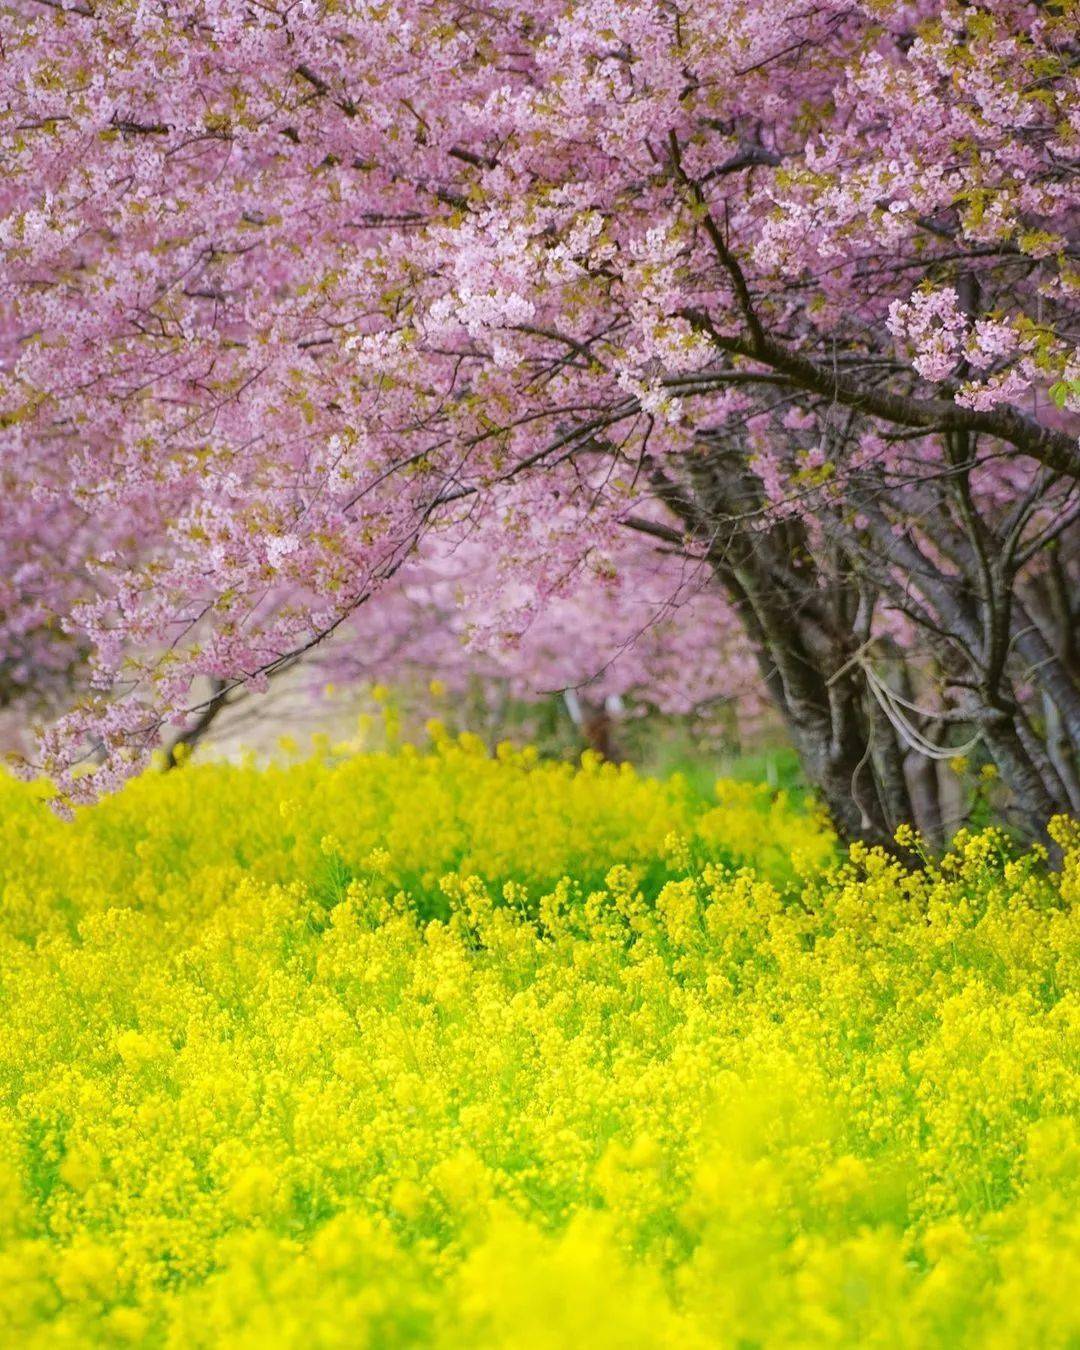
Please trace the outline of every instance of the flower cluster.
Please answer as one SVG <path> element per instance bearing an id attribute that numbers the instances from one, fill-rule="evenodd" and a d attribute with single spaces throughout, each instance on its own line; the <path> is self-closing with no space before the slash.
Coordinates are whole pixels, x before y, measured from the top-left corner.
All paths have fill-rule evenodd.
<path id="1" fill-rule="evenodd" d="M 1080 1321 L 1069 1285 L 1080 1274 L 1078 1014 L 1080 839 L 1070 824 L 1053 825 L 1066 865 L 1051 875 L 1038 853 L 1016 857 L 994 831 L 960 837 L 950 856 L 918 873 L 861 847 L 841 862 L 817 820 L 763 794 L 726 787 L 710 809 L 684 791 L 592 764 L 577 771 L 451 743 L 434 755 L 378 756 L 257 771 L 213 765 L 137 780 L 118 797 L 59 822 L 29 785 L 0 786 L 0 1193 L 0 1326 L 9 1344 L 593 1346 L 1075 1345 Z M 772 856 L 779 844 L 803 857 L 784 874 Z"/>
<path id="2" fill-rule="evenodd" d="M 678 776 L 660 782 L 586 752 L 580 766 L 540 759 L 534 747 L 500 746 L 493 757 L 475 735 L 451 736 L 436 719 L 428 723 L 431 745 L 426 754 L 408 743 L 381 753 L 354 753 L 372 731 L 371 718 L 361 714 L 355 740 L 333 745 L 318 735 L 311 758 L 289 736 L 279 739 L 280 762 L 261 768 L 248 763 L 186 763 L 182 773 L 145 775 L 66 822 L 56 819 L 52 790 L 40 781 L 24 785 L 0 774 L 0 875 L 7 926 L 28 938 L 55 921 L 57 906 L 83 914 L 124 903 L 163 912 L 178 903 L 165 881 L 183 886 L 187 910 L 217 908 L 233 888 L 253 879 L 261 883 L 304 882 L 325 898 L 350 881 L 378 875 L 408 893 L 423 917 L 445 917 L 448 908 L 440 880 L 449 872 L 473 874 L 495 888 L 512 879 L 539 896 L 569 874 L 586 888 L 600 888 L 613 858 L 641 869 L 643 882 L 656 889 L 688 858 L 751 864 L 780 887 L 791 883 L 798 867 L 811 869 L 833 861 L 836 839 L 820 815 L 794 812 L 785 796 L 758 784 L 722 781 L 710 804 Z M 392 709 L 386 709 L 386 728 L 393 730 Z M 681 840 L 672 860 L 670 840 Z"/>

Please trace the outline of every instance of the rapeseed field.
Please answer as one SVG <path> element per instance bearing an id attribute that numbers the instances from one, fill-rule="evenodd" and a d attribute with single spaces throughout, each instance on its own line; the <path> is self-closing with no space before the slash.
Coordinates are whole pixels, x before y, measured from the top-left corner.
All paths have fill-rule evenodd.
<path id="1" fill-rule="evenodd" d="M 576 769 L 445 737 L 433 751 L 326 757 L 263 769 L 210 763 L 147 776 L 67 822 L 50 810 L 41 787 L 0 780 L 0 1324 L 4 1345 L 577 1347 L 1064 1346 L 1080 1345 L 1080 835 L 1069 821 L 1052 825 L 1065 865 L 1052 873 L 1040 851 L 1017 852 L 997 831 L 961 835 L 947 858 L 917 871 L 864 848 L 842 853 L 822 819 L 763 789 L 723 783 L 706 803 L 677 780 L 661 783 L 591 761 Z"/>

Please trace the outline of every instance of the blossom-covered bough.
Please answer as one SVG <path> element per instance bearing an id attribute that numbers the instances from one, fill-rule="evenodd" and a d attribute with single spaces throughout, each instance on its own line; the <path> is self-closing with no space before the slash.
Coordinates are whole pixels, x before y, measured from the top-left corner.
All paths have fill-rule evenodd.
<path id="1" fill-rule="evenodd" d="M 480 548 L 513 590 L 521 623 L 626 548 L 668 550 L 707 570 L 739 623 L 810 775 L 844 832 L 881 841 L 905 818 L 941 829 L 931 750 L 980 737 L 1009 785 L 1018 819 L 1038 831 L 1055 811 L 1080 809 L 1080 694 L 1075 647 L 1079 471 L 1077 10 L 1074 3 L 806 0 L 461 5 L 448 0 L 280 4 L 8 0 L 3 9 L 4 559 L 40 558 L 37 512 L 63 536 L 55 560 L 3 594 L 3 639 L 54 650 L 54 612 L 76 651 L 89 650 L 92 692 L 44 734 L 42 762 L 74 792 L 92 792 L 144 760 L 165 719 L 191 715 L 195 677 L 256 684 L 342 626 L 422 549 Z M 87 745 L 104 748 L 104 766 L 86 780 L 69 774 Z"/>

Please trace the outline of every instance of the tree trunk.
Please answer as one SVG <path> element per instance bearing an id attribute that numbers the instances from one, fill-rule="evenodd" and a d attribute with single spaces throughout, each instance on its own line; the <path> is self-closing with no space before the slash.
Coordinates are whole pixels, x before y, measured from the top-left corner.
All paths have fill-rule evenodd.
<path id="1" fill-rule="evenodd" d="M 1014 815 L 1030 837 L 1046 839 L 1046 824 L 1053 814 L 1080 809 L 1080 685 L 1066 653 L 1076 650 L 1070 621 L 1047 632 L 1047 612 L 1073 614 L 1060 563 L 1052 603 L 1035 606 L 1034 619 L 1025 606 L 1027 593 L 994 551 L 996 537 L 965 496 L 966 513 L 950 520 L 947 495 L 920 517 L 920 534 L 904 527 L 903 502 L 891 502 L 889 484 L 870 477 L 857 499 L 859 525 L 850 512 L 820 512 L 813 526 L 789 514 L 777 518 L 744 447 L 703 432 L 701 454 L 686 457 L 677 481 L 654 464 L 649 475 L 658 497 L 685 527 L 665 537 L 709 564 L 739 615 L 756 654 L 763 680 L 787 727 L 808 781 L 819 794 L 843 837 L 891 847 L 898 824 L 914 823 L 931 843 L 941 844 L 958 821 L 955 801 L 946 812 L 939 766 L 918 748 L 919 713 L 904 735 L 878 701 L 858 659 L 869 638 L 875 603 L 884 603 L 916 623 L 948 699 L 950 689 L 964 689 L 964 713 L 979 733 L 1011 795 Z M 886 682 L 901 697 L 913 702 L 906 653 L 892 644 Z M 1032 716 L 1040 704 L 1027 693 L 1033 682 L 1045 711 Z M 957 722 L 944 714 L 936 735 Z"/>

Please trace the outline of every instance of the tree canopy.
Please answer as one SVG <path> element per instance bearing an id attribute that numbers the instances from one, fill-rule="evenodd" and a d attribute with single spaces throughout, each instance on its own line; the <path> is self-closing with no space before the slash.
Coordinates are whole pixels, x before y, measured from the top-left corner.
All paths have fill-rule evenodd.
<path id="1" fill-rule="evenodd" d="M 41 762 L 73 794 L 93 793 L 144 762 L 166 722 L 197 715 L 196 680 L 257 685 L 370 606 L 390 606 L 402 569 L 480 549 L 503 632 L 615 573 L 633 613 L 635 573 L 659 552 L 708 578 L 709 605 L 685 612 L 686 679 L 750 652 L 812 779 L 845 832 L 881 840 L 912 815 L 942 828 L 925 765 L 967 737 L 980 737 L 1011 788 L 1019 820 L 1037 831 L 1055 810 L 1080 809 L 1077 604 L 1080 126 L 1076 3 L 731 0 L 465 4 L 406 0 L 275 3 L 7 0 L 3 12 L 0 344 L 5 505 L 0 543 L 0 684 L 12 699 L 52 682 L 72 694 L 69 710 L 43 732 Z M 71 776 L 90 750 L 103 761 L 92 775 Z"/>

